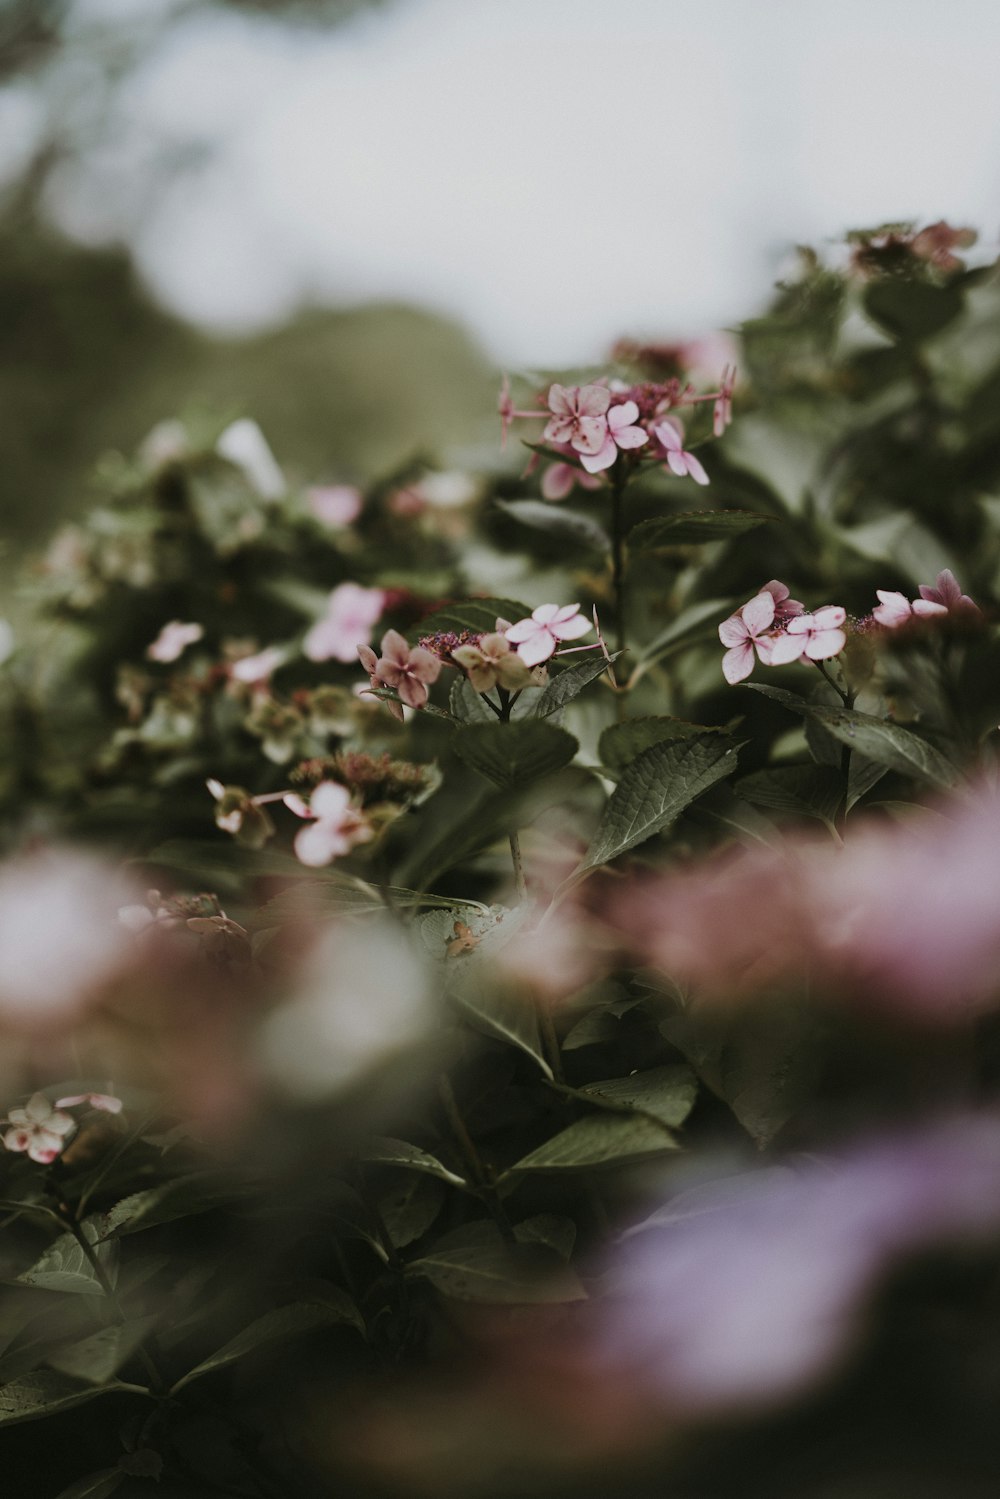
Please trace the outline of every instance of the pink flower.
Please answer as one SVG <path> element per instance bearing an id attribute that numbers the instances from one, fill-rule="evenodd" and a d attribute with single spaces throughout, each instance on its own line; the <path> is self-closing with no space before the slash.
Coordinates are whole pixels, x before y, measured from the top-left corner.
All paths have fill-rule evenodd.
<path id="1" fill-rule="evenodd" d="M 771 664 L 771 640 L 765 635 L 775 621 L 775 598 L 769 590 L 764 590 L 718 627 L 720 641 L 729 648 L 724 655 L 722 663 L 723 674 L 730 685 L 735 685 L 750 675 L 753 669 L 755 648 L 758 658 L 765 664 Z"/>
<path id="2" fill-rule="evenodd" d="M 238 658 L 230 667 L 230 677 L 235 680 L 253 686 L 258 686 L 266 684 L 276 669 L 284 663 L 285 655 L 280 649 L 272 646 L 254 654 Z"/>
<path id="3" fill-rule="evenodd" d="M 713 406 L 713 432 L 716 437 L 721 437 L 732 421 L 732 400 L 737 371 L 735 365 L 724 368 L 722 384 Z"/>
<path id="4" fill-rule="evenodd" d="M 148 646 L 146 652 L 147 658 L 162 663 L 172 663 L 179 658 L 187 646 L 200 640 L 204 634 L 203 626 L 193 622 L 186 623 L 174 620 L 164 625 L 155 641 Z"/>
<path id="5" fill-rule="evenodd" d="M 66 1144 L 66 1136 L 77 1127 L 71 1116 L 54 1109 L 44 1095 L 36 1092 L 23 1109 L 14 1108 L 10 1111 L 8 1122 L 10 1126 L 2 1137 L 5 1148 L 16 1153 L 26 1152 L 31 1160 L 47 1166 L 61 1154 Z"/>
<path id="6" fill-rule="evenodd" d="M 603 443 L 597 453 L 581 452 L 581 463 L 588 473 L 595 474 L 610 467 L 617 458 L 619 449 L 624 450 L 638 448 L 648 442 L 648 435 L 642 427 L 634 425 L 639 415 L 638 405 L 633 401 L 629 400 L 610 408 L 607 414 L 607 428 Z"/>
<path id="7" fill-rule="evenodd" d="M 548 441 L 570 444 L 580 454 L 597 454 L 605 444 L 608 428 L 606 415 L 611 397 L 607 387 L 595 384 L 573 387 L 552 384 L 548 398 L 549 408 L 553 415 L 544 429 L 543 436 Z"/>
<path id="8" fill-rule="evenodd" d="M 346 787 L 336 782 L 321 782 L 312 792 L 308 808 L 300 798 L 293 795 L 285 798 L 286 805 L 298 815 L 312 819 L 311 825 L 300 830 L 295 839 L 295 853 L 301 862 L 311 867 L 323 867 L 334 859 L 351 851 L 353 847 L 372 838 L 372 830 L 362 812 L 351 805 L 350 793 Z"/>
<path id="9" fill-rule="evenodd" d="M 813 613 L 801 613 L 789 619 L 782 634 L 775 639 L 771 647 L 769 664 L 776 666 L 796 661 L 804 654 L 812 660 L 828 659 L 837 655 L 846 645 L 846 635 L 842 628 L 846 617 L 845 610 L 838 606 L 827 606 Z"/>
<path id="10" fill-rule="evenodd" d="M 313 516 L 322 523 L 333 528 L 349 526 L 361 512 L 363 502 L 361 492 L 354 486 L 344 485 L 313 486 L 305 492 L 309 507 Z"/>
<path id="11" fill-rule="evenodd" d="M 318 662 L 334 659 L 346 663 L 354 660 L 359 642 L 369 643 L 375 625 L 383 612 L 386 596 L 382 589 L 366 588 L 354 582 L 345 582 L 333 590 L 328 601 L 326 614 L 311 627 L 304 638 L 303 651 L 308 659 Z"/>
<path id="12" fill-rule="evenodd" d="M 555 462 L 547 468 L 541 482 L 541 492 L 544 498 L 550 501 L 558 501 L 566 499 L 576 485 L 588 490 L 594 490 L 601 487 L 601 481 L 591 473 L 582 472 L 570 463 Z"/>
<path id="13" fill-rule="evenodd" d="M 580 613 L 578 603 L 561 606 L 554 604 L 545 604 L 535 609 L 530 618 L 519 621 L 505 631 L 506 638 L 517 646 L 517 653 L 526 666 L 533 667 L 551 657 L 560 641 L 576 639 L 589 632 L 591 625 Z"/>
<path id="14" fill-rule="evenodd" d="M 123 1107 L 122 1100 L 115 1096 L 95 1093 L 85 1093 L 64 1098 L 57 1100 L 56 1109 L 69 1108 L 84 1104 L 96 1110 L 113 1114 L 119 1114 Z"/>
<path id="15" fill-rule="evenodd" d="M 710 481 L 702 465 L 695 455 L 685 450 L 683 446 L 683 432 L 678 430 L 679 425 L 667 418 L 653 428 L 653 433 L 666 451 L 667 464 L 673 473 L 679 477 L 690 476 L 700 485 L 708 485 Z"/>
<path id="16" fill-rule="evenodd" d="M 403 703 L 415 709 L 422 708 L 428 700 L 428 685 L 436 681 L 442 668 L 441 659 L 424 647 L 418 646 L 411 649 L 403 636 L 393 629 L 384 635 L 381 646 L 382 654 L 376 664 L 377 676 L 385 686 L 395 689 Z"/>
<path id="17" fill-rule="evenodd" d="M 920 585 L 919 590 L 922 600 L 942 605 L 950 612 L 972 614 L 979 616 L 981 612 L 971 597 L 961 592 L 961 588 L 950 569 L 944 569 L 938 574 L 935 586 Z"/>
<path id="18" fill-rule="evenodd" d="M 369 645 L 358 644 L 357 651 L 360 662 L 369 675 L 371 689 L 383 688 L 387 685 L 380 677 L 378 667 L 378 659 L 373 649 Z M 385 706 L 393 716 L 402 722 L 404 717 L 401 703 L 393 700 L 385 700 Z M 356 686 L 355 691 L 362 694 L 365 689 Z"/>
<path id="19" fill-rule="evenodd" d="M 922 598 L 911 603 L 903 594 L 895 591 L 875 590 L 881 602 L 872 612 L 873 619 L 885 628 L 897 628 L 911 622 L 914 617 L 922 618 L 948 613 L 946 605 Z"/>

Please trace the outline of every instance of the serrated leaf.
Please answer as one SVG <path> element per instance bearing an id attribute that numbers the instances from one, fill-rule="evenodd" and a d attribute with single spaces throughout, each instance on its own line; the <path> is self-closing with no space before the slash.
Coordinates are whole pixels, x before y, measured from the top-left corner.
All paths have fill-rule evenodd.
<path id="1" fill-rule="evenodd" d="M 621 1163 L 646 1159 L 677 1148 L 676 1141 L 665 1127 L 643 1114 L 630 1115 L 607 1112 L 598 1112 L 578 1120 L 518 1161 L 507 1174 L 535 1171 L 541 1172 L 580 1170 L 611 1166 Z"/>
<path id="2" fill-rule="evenodd" d="M 752 804 L 783 812 L 816 818 L 830 826 L 834 824 L 844 800 L 844 779 L 838 768 L 824 765 L 803 765 L 764 770 L 745 777 L 735 784 L 734 791 Z"/>
<path id="3" fill-rule="evenodd" d="M 103 1288 L 95 1275 L 89 1260 L 73 1234 L 67 1232 L 54 1241 L 31 1267 L 16 1277 L 16 1283 L 40 1289 L 75 1294 L 104 1296 Z"/>
<path id="4" fill-rule="evenodd" d="M 517 501 L 495 500 L 497 508 L 529 528 L 603 552 L 610 552 L 611 540 L 602 526 L 591 517 L 564 506 L 528 499 Z"/>
<path id="5" fill-rule="evenodd" d="M 959 779 L 959 771 L 933 745 L 899 725 L 856 710 L 811 703 L 791 693 L 759 684 L 746 683 L 747 687 L 779 702 L 793 711 L 813 719 L 841 743 L 865 756 L 869 760 L 904 775 L 918 778 L 940 788 L 949 788 Z"/>
<path id="6" fill-rule="evenodd" d="M 706 734 L 724 734 L 724 730 L 692 723 L 668 716 L 630 719 L 608 726 L 599 737 L 598 752 L 602 765 L 620 772 L 642 752 L 657 744 L 692 738 Z"/>
<path id="7" fill-rule="evenodd" d="M 735 509 L 686 512 L 644 520 L 630 531 L 627 538 L 629 549 L 646 550 L 682 545 L 695 545 L 726 539 L 743 534 L 771 521 L 774 517 L 754 512 Z"/>
<path id="8" fill-rule="evenodd" d="M 208 1173 L 178 1179 L 131 1194 L 117 1203 L 106 1213 L 96 1218 L 101 1242 L 116 1236 L 126 1235 L 185 1217 L 201 1214 L 221 1205 L 224 1199 L 218 1178 Z"/>
<path id="9" fill-rule="evenodd" d="M 530 615 L 531 611 L 526 605 L 514 600 L 498 598 L 487 598 L 454 601 L 439 608 L 431 615 L 419 621 L 417 627 L 420 637 L 439 632 L 459 632 L 466 630 L 476 634 L 491 633 L 495 631 L 497 618 L 503 618 L 515 622 Z"/>
<path id="10" fill-rule="evenodd" d="M 441 1293 L 455 1299 L 487 1303 L 538 1304 L 567 1302 L 585 1299 L 585 1293 L 574 1273 L 566 1266 L 553 1268 L 547 1254 L 542 1261 L 531 1243 L 508 1243 L 493 1224 L 471 1224 L 442 1240 L 409 1266 L 409 1273 L 424 1277 Z"/>
<path id="11" fill-rule="evenodd" d="M 456 1186 L 462 1187 L 466 1185 L 464 1178 L 450 1170 L 432 1154 L 410 1143 L 390 1137 L 377 1137 L 368 1143 L 363 1154 L 363 1160 L 373 1164 L 399 1167 L 428 1174 Z"/>
<path id="12" fill-rule="evenodd" d="M 452 684 L 449 695 L 449 709 L 453 718 L 462 723 L 497 723 L 497 716 L 473 687 L 468 678 L 463 674 L 458 676 Z"/>
<path id="13" fill-rule="evenodd" d="M 573 736 L 556 726 L 535 720 L 493 725 L 471 725 L 460 728 L 454 736 L 454 749 L 462 760 L 495 785 L 505 788 L 522 787 L 562 768 L 572 760 L 578 748 L 578 742 Z"/>
<path id="14" fill-rule="evenodd" d="M 600 1101 L 606 1101 L 617 1106 L 632 1108 L 654 1117 L 661 1123 L 671 1127 L 681 1126 L 693 1107 L 697 1096 L 698 1081 L 691 1069 L 682 1064 L 674 1064 L 634 1073 L 628 1076 L 584 1085 L 579 1091 Z"/>
<path id="15" fill-rule="evenodd" d="M 106 1395 L 121 1392 L 138 1392 L 135 1387 L 115 1381 L 101 1386 L 84 1384 L 54 1371 L 42 1369 L 18 1377 L 0 1386 L 0 1423 L 13 1424 L 49 1416 Z"/>
<path id="16" fill-rule="evenodd" d="M 551 678 L 534 705 L 533 716 L 537 719 L 543 719 L 562 708 L 579 694 L 583 688 L 609 670 L 610 663 L 603 653 L 598 653 L 562 670 Z M 615 661 L 620 653 L 612 653 L 611 661 Z"/>
<path id="17" fill-rule="evenodd" d="M 260 1350 L 290 1338 L 325 1327 L 342 1324 L 358 1327 L 360 1318 L 350 1299 L 342 1292 L 342 1305 L 332 1295 L 326 1303 L 300 1302 L 279 1307 L 265 1314 L 208 1358 L 204 1360 L 175 1383 L 170 1393 L 175 1394 L 195 1380 L 226 1367 Z M 337 1289 L 330 1286 L 330 1293 Z"/>
<path id="18" fill-rule="evenodd" d="M 608 803 L 588 851 L 572 879 L 587 870 L 609 862 L 665 828 L 704 791 L 733 772 L 737 763 L 737 747 L 726 737 L 705 735 L 648 748 L 627 766 Z"/>
<path id="19" fill-rule="evenodd" d="M 718 624 L 732 613 L 735 601 L 731 598 L 702 601 L 691 605 L 683 611 L 640 652 L 640 661 L 647 664 L 664 657 L 688 643 L 700 634 L 716 635 Z"/>

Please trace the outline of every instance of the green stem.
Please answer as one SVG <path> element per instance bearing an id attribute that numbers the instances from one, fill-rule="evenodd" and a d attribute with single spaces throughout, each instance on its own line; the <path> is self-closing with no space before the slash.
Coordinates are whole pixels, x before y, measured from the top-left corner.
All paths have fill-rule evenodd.
<path id="1" fill-rule="evenodd" d="M 519 833 L 513 829 L 509 834 L 509 842 L 513 868 L 515 887 L 518 900 L 522 902 L 526 899 L 527 891 L 519 839 Z"/>
<path id="2" fill-rule="evenodd" d="M 494 1186 L 491 1173 L 481 1158 L 458 1107 L 450 1079 L 443 1072 L 438 1079 L 438 1094 L 445 1114 L 479 1194 L 503 1237 L 511 1244 L 517 1240 L 512 1226 Z"/>
<path id="3" fill-rule="evenodd" d="M 62 1215 L 62 1220 L 80 1247 L 120 1326 L 126 1325 L 128 1320 L 114 1287 L 74 1212 L 67 1205 Z M 166 1396 L 169 1388 L 145 1345 L 141 1342 L 136 1350 L 150 1381 L 150 1392 L 161 1397 Z"/>

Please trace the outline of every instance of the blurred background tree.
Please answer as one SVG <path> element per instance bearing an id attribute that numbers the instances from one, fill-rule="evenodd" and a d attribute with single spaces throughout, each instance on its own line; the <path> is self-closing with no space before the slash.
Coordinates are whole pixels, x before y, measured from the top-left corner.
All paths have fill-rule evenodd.
<path id="1" fill-rule="evenodd" d="M 435 454 L 476 437 L 493 402 L 494 378 L 486 360 L 456 323 L 404 305 L 366 305 L 346 310 L 304 306 L 285 326 L 247 337 L 213 338 L 155 304 L 136 271 L 126 236 L 118 245 L 93 247 L 68 239 L 54 226 L 50 210 L 54 186 L 70 182 L 122 129 L 114 104 L 142 64 L 198 13 L 237 11 L 259 28 L 331 27 L 389 0 L 59 0 L 0 0 L 0 100 L 30 122 L 20 155 L 11 135 L 0 166 L 0 321 L 6 333 L 0 353 L 0 500 L 9 557 L 43 539 L 57 519 L 82 507 L 93 466 L 108 449 L 129 451 L 159 419 L 178 413 L 211 427 L 242 414 L 253 414 L 278 450 L 295 454 L 303 479 L 364 478 L 419 451 Z M 166 138 L 144 141 L 143 190 L 150 200 L 193 163 Z"/>

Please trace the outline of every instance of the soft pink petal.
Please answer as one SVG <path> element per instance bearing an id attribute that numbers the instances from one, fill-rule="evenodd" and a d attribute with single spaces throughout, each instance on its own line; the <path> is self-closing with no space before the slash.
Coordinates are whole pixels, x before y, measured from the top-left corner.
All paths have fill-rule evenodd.
<path id="1" fill-rule="evenodd" d="M 645 445 L 648 441 L 648 435 L 644 429 L 638 426 L 627 426 L 614 432 L 614 440 L 619 448 L 629 450 L 638 448 Z"/>
<path id="2" fill-rule="evenodd" d="M 911 616 L 911 605 L 903 594 L 894 591 L 876 590 L 877 596 L 881 602 L 873 611 L 873 617 L 877 622 L 885 627 L 893 628 L 907 621 Z"/>
<path id="3" fill-rule="evenodd" d="M 745 624 L 751 636 L 756 636 L 770 627 L 774 619 L 775 606 L 773 597 L 768 592 L 762 592 L 744 606 L 741 612 Z"/>
<path id="4" fill-rule="evenodd" d="M 823 631 L 839 629 L 846 621 L 846 610 L 840 606 L 824 606 L 813 613 L 814 625 L 816 629 Z"/>
<path id="5" fill-rule="evenodd" d="M 680 453 L 683 445 L 682 438 L 674 425 L 670 422 L 664 421 L 655 426 L 653 430 L 655 435 L 669 454 Z"/>
<path id="6" fill-rule="evenodd" d="M 685 459 L 679 451 L 671 451 L 667 455 L 667 463 L 672 472 L 679 477 L 686 477 L 688 471 Z"/>
<path id="7" fill-rule="evenodd" d="M 568 464 L 558 463 L 552 463 L 546 471 L 541 481 L 541 491 L 544 498 L 551 501 L 558 501 L 564 499 L 571 493 L 576 481 L 574 468 Z"/>
<path id="8" fill-rule="evenodd" d="M 582 417 L 578 422 L 570 444 L 579 454 L 595 454 L 600 451 L 607 438 L 608 432 L 607 421 L 602 417 Z"/>
<path id="9" fill-rule="evenodd" d="M 517 622 L 509 627 L 504 633 L 508 640 L 517 644 L 530 640 L 540 631 L 544 632 L 544 623 L 539 623 L 533 618 L 528 618 Z M 544 606 L 555 612 L 558 606 Z"/>
<path id="10" fill-rule="evenodd" d="M 315 822 L 301 829 L 296 836 L 294 843 L 294 850 L 297 858 L 309 867 L 321 867 L 331 862 L 337 851 L 339 840 L 331 834 L 329 827 L 319 822 Z"/>
<path id="11" fill-rule="evenodd" d="M 543 604 L 532 611 L 532 618 L 537 624 L 547 625 L 558 619 L 571 617 L 578 609 L 578 605 L 562 606 L 555 604 Z M 569 607 L 569 614 L 563 612 Z"/>
<path id="12" fill-rule="evenodd" d="M 398 631 L 391 629 L 383 636 L 381 644 L 382 663 L 387 660 L 397 667 L 404 667 L 409 659 L 409 647 L 407 641 Z"/>
<path id="13" fill-rule="evenodd" d="M 7 1150 L 20 1153 L 27 1150 L 32 1138 L 32 1131 L 24 1128 L 11 1128 L 3 1134 L 3 1144 Z"/>
<path id="14" fill-rule="evenodd" d="M 64 1147 L 64 1142 L 60 1135 L 41 1127 L 36 1129 L 27 1150 L 29 1158 L 40 1164 L 49 1164 L 58 1157 Z"/>
<path id="15" fill-rule="evenodd" d="M 429 683 L 435 682 L 440 674 L 443 664 L 440 657 L 423 647 L 415 647 L 410 653 L 408 671 L 416 678 L 422 682 Z"/>
<path id="16" fill-rule="evenodd" d="M 765 664 L 777 666 L 790 663 L 800 658 L 807 645 L 806 636 L 783 633 L 769 640 L 766 655 L 761 651 L 761 657 Z M 759 653 L 764 641 L 757 641 Z"/>
<path id="17" fill-rule="evenodd" d="M 283 798 L 283 804 L 297 816 L 303 819 L 310 819 L 315 815 L 306 801 L 299 795 L 295 793 L 290 793 Z"/>
<path id="18" fill-rule="evenodd" d="M 710 482 L 709 477 L 699 459 L 693 453 L 686 453 L 683 455 L 687 472 L 694 481 L 700 485 L 707 486 Z"/>
<path id="19" fill-rule="evenodd" d="M 610 433 L 607 433 L 603 444 L 597 452 L 593 453 L 581 452 L 580 459 L 583 468 L 590 474 L 597 474 L 609 468 L 617 458 L 618 448 Z"/>
<path id="20" fill-rule="evenodd" d="M 526 666 L 533 667 L 548 659 L 554 652 L 556 645 L 555 636 L 545 627 L 539 629 L 533 637 L 526 639 L 517 647 L 517 653 Z"/>
<path id="21" fill-rule="evenodd" d="M 428 691 L 423 681 L 407 672 L 401 675 L 397 688 L 400 699 L 408 706 L 415 709 L 424 707 L 428 699 Z"/>
<path id="22" fill-rule="evenodd" d="M 921 617 L 929 617 L 948 613 L 946 604 L 927 600 L 922 598 L 913 602 L 912 609 L 914 614 Z"/>
<path id="23" fill-rule="evenodd" d="M 843 630 L 835 628 L 816 632 L 811 637 L 806 646 L 806 655 L 813 660 L 827 659 L 837 655 L 846 646 L 846 635 Z"/>
<path id="24" fill-rule="evenodd" d="M 578 615 L 573 618 L 563 622 L 555 622 L 548 627 L 557 640 L 570 640 L 577 639 L 590 632 L 592 625 L 584 616 Z"/>
<path id="25" fill-rule="evenodd" d="M 569 389 L 559 384 L 554 383 L 550 388 L 548 395 L 548 406 L 555 416 L 560 416 L 571 418 L 575 413 L 575 397 L 576 393 L 574 388 Z"/>
<path id="26" fill-rule="evenodd" d="M 742 645 L 748 638 L 748 631 L 740 613 L 736 613 L 721 623 L 718 628 L 719 640 L 726 646 L 733 647 Z"/>
<path id="27" fill-rule="evenodd" d="M 580 612 L 578 601 L 567 605 L 557 607 L 556 612 L 549 617 L 548 623 L 552 624 L 564 622 L 575 617 Z"/>
<path id="28" fill-rule="evenodd" d="M 609 427 L 616 436 L 620 429 L 631 426 L 639 417 L 639 408 L 634 401 L 630 400 L 610 408 L 607 413 L 607 422 Z"/>
<path id="29" fill-rule="evenodd" d="M 573 418 L 566 416 L 555 416 L 548 421 L 543 430 L 543 436 L 546 441 L 557 443 L 569 443 L 575 431 L 575 422 Z"/>
<path id="30" fill-rule="evenodd" d="M 375 674 L 377 669 L 377 657 L 375 652 L 368 644 L 357 644 L 357 651 L 358 657 L 366 672 L 371 676 Z"/>
<path id="31" fill-rule="evenodd" d="M 754 649 L 748 640 L 742 644 L 736 646 L 724 654 L 722 661 L 722 668 L 726 681 L 731 685 L 735 685 L 752 673 L 754 662 Z"/>
<path id="32" fill-rule="evenodd" d="M 602 418 L 608 410 L 611 398 L 609 390 L 604 386 L 593 384 L 589 384 L 579 388 L 577 399 L 577 409 L 581 418 Z"/>
<path id="33" fill-rule="evenodd" d="M 325 821 L 339 822 L 348 808 L 350 801 L 350 794 L 346 787 L 336 782 L 325 781 L 320 783 L 311 794 L 310 803 L 313 815 Z"/>

